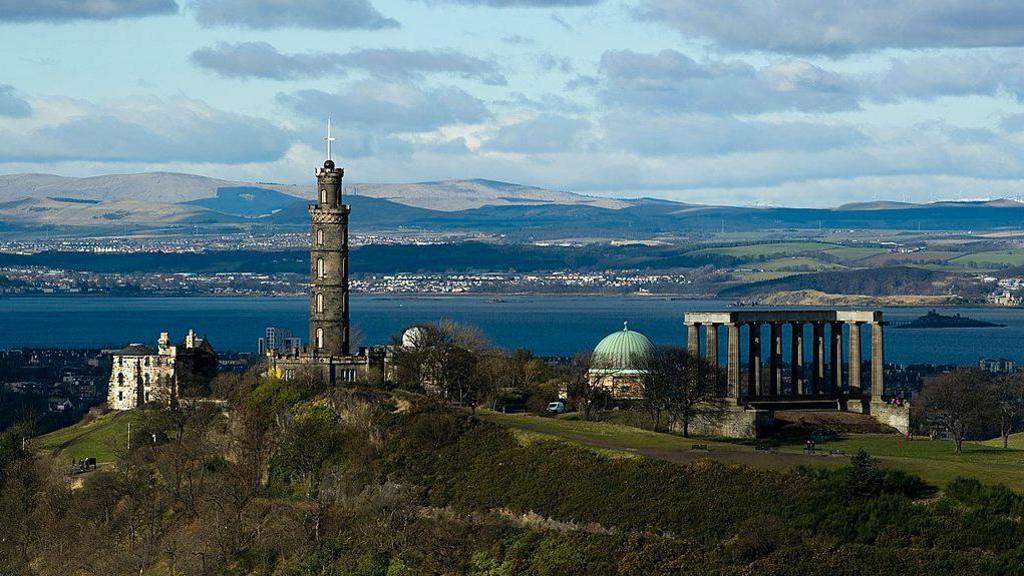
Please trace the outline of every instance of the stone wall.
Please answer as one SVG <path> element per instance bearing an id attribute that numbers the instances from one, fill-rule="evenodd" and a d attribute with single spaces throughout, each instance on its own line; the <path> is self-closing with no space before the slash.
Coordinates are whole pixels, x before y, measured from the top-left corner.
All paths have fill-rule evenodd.
<path id="1" fill-rule="evenodd" d="M 729 406 L 721 413 L 712 418 L 696 418 L 690 425 L 689 433 L 698 435 L 753 439 L 766 435 L 774 425 L 774 418 L 771 411 L 746 408 L 739 406 Z M 677 425 L 675 431 L 680 432 L 682 427 Z"/>
<path id="2" fill-rule="evenodd" d="M 910 429 L 910 408 L 908 403 L 901 406 L 897 406 L 883 402 L 872 402 L 870 406 L 870 414 L 874 419 L 880 423 L 891 427 L 906 435 Z"/>

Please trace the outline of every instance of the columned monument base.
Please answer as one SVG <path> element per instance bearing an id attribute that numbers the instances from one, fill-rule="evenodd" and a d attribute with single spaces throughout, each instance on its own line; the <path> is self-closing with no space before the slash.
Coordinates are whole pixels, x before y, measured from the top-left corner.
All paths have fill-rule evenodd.
<path id="1" fill-rule="evenodd" d="M 897 430 L 902 434 L 908 434 L 910 430 L 910 409 L 909 405 L 897 406 L 884 402 L 870 402 L 870 414 L 872 418 L 881 423 Z"/>
<path id="2" fill-rule="evenodd" d="M 709 418 L 698 418 L 690 422 L 689 433 L 704 436 L 718 436 L 722 437 L 752 439 L 765 436 L 774 426 L 773 411 L 734 405 L 727 406 L 720 412 Z M 681 425 L 676 425 L 674 431 L 681 432 Z"/>

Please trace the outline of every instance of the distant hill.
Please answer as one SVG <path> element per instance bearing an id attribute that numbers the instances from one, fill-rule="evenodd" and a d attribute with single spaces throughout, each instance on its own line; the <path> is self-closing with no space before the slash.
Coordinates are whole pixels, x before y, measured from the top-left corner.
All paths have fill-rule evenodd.
<path id="1" fill-rule="evenodd" d="M 306 205 L 309 201 L 275 190 L 252 186 L 218 187 L 215 197 L 188 201 L 182 204 L 198 206 L 220 212 L 239 216 L 252 217 L 270 215 L 280 210 L 298 203 Z"/>
<path id="2" fill-rule="evenodd" d="M 0 202 L 29 198 L 59 197 L 89 200 L 132 200 L 168 203 L 178 203 L 220 198 L 219 191 L 223 189 L 257 189 L 262 198 L 269 198 L 265 192 L 272 191 L 300 198 L 314 199 L 314 183 L 299 185 L 232 181 L 189 174 L 154 172 L 134 174 L 121 174 L 76 178 L 44 174 L 26 174 L 0 175 Z M 416 183 L 363 184 L 345 183 L 346 193 L 373 197 L 411 206 L 441 211 L 455 211 L 488 206 L 527 205 L 580 205 L 616 209 L 633 205 L 628 201 L 593 197 L 567 192 L 489 180 L 475 179 Z M 239 197 L 230 192 L 226 202 L 235 205 Z"/>
<path id="3" fill-rule="evenodd" d="M 350 205 L 355 215 L 350 221 L 351 229 L 356 230 L 370 230 L 391 229 L 403 227 L 415 227 L 418 223 L 426 225 L 436 216 L 446 214 L 441 212 L 414 207 L 382 199 L 353 195 L 345 196 L 345 202 Z M 276 212 L 261 219 L 260 221 L 277 225 L 300 226 L 308 226 L 310 216 L 308 210 L 310 200 L 301 200 L 290 203 Z"/>
<path id="4" fill-rule="evenodd" d="M 896 266 L 892 267 L 858 270 L 832 271 L 804 274 L 757 282 L 731 287 L 720 291 L 718 296 L 724 298 L 750 297 L 775 293 L 812 290 L 829 294 L 850 294 L 876 296 L 896 294 L 942 294 L 951 277 L 948 273 L 909 267 Z"/>
<path id="5" fill-rule="evenodd" d="M 188 174 L 155 172 L 135 174 L 120 174 L 81 178 L 64 177 L 45 174 L 26 174 L 0 175 L 0 202 L 29 198 L 61 197 L 94 200 L 131 200 L 168 203 L 179 203 L 198 199 L 215 197 L 217 188 L 244 185 L 248 184 Z"/>
<path id="6" fill-rule="evenodd" d="M 176 204 L 156 203 L 133 200 L 119 200 L 98 202 L 61 198 L 30 198 L 0 204 L 0 221 L 7 221 L 21 225 L 54 225 L 87 227 L 91 228 L 113 226 L 126 224 L 136 226 L 142 223 L 148 226 L 156 226 L 174 224 L 187 224 L 191 225 L 232 223 L 242 221 L 241 217 L 215 212 L 201 207 Z"/>
<path id="7" fill-rule="evenodd" d="M 690 231 L 847 229 L 876 230 L 987 230 L 1024 227 L 1024 204 L 1005 199 L 924 204 L 881 202 L 849 204 L 833 209 L 769 207 L 761 208 L 688 204 L 656 199 L 615 200 L 509 183 L 478 179 L 402 184 L 346 184 L 345 199 L 353 208 L 352 229 L 370 231 L 410 228 L 436 232 L 482 232 L 534 238 L 639 238 Z M 0 231 L 18 231 L 40 226 L 64 225 L 67 233 L 75 233 L 75 227 L 90 226 L 90 232 L 107 221 L 142 229 L 178 224 L 224 226 L 262 224 L 292 228 L 308 225 L 307 204 L 313 200 L 313 186 L 234 182 L 185 174 L 148 173 L 77 178 L 35 174 L 0 176 Z"/>
<path id="8" fill-rule="evenodd" d="M 351 184 L 347 186 L 349 193 L 389 200 L 411 206 L 443 211 L 456 211 L 491 206 L 536 205 L 552 204 L 557 205 L 590 206 L 611 209 L 619 209 L 631 206 L 632 202 L 614 199 L 586 196 L 569 192 L 557 191 L 535 187 L 483 179 L 473 179 L 403 184 Z"/>

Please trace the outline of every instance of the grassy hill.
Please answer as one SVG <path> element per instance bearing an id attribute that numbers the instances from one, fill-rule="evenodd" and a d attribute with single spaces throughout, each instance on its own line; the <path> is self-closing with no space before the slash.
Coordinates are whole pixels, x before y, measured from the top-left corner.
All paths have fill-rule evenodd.
<path id="1" fill-rule="evenodd" d="M 909 440 L 894 434 L 847 434 L 837 440 L 819 443 L 819 454 L 811 456 L 803 454 L 803 440 L 785 443 L 772 452 L 758 451 L 746 444 L 703 438 L 685 438 L 671 434 L 653 432 L 610 422 L 589 422 L 572 419 L 539 417 L 519 414 L 501 414 L 484 412 L 482 418 L 519 432 L 524 439 L 553 438 L 588 447 L 603 453 L 640 456 L 684 464 L 707 458 L 729 464 L 742 464 L 763 469 L 785 470 L 801 465 L 832 468 L 848 464 L 848 456 L 830 456 L 831 450 L 839 450 L 851 455 L 861 448 L 880 459 L 884 467 L 911 473 L 942 488 L 958 477 L 974 478 L 987 483 L 1000 483 L 1019 491 L 1024 490 L 1024 433 L 1012 435 L 1009 450 L 1002 449 L 1000 439 L 982 442 L 967 442 L 961 455 L 954 454 L 952 442 L 922 438 Z M 706 445 L 709 450 L 692 450 L 695 444 Z"/>
<path id="2" fill-rule="evenodd" d="M 63 459 L 95 457 L 100 464 L 116 461 L 118 451 L 127 446 L 129 422 L 137 422 L 138 418 L 137 413 L 116 411 L 93 418 L 88 418 L 78 423 L 32 439 L 32 448 L 39 452 L 51 454 L 59 460 Z"/>

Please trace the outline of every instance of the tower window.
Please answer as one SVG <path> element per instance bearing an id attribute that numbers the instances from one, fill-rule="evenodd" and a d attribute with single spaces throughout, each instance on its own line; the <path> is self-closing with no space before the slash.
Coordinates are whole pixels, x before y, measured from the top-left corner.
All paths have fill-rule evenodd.
<path id="1" fill-rule="evenodd" d="M 316 310 L 319 314 L 323 312 L 323 294 L 319 292 L 316 296 Z"/>
<path id="2" fill-rule="evenodd" d="M 321 200 L 321 203 L 326 203 L 327 201 L 327 190 L 322 188 L 320 196 Z"/>
<path id="3" fill-rule="evenodd" d="M 316 348 L 321 349 L 324 347 L 323 330 L 322 328 L 317 328 L 316 333 Z"/>
<path id="4" fill-rule="evenodd" d="M 318 258 L 317 263 L 317 277 L 321 279 L 325 278 L 325 267 L 323 258 Z"/>
<path id="5" fill-rule="evenodd" d="M 321 247 L 324 243 L 324 234 L 322 229 L 318 229 L 316 232 L 316 244 Z"/>

